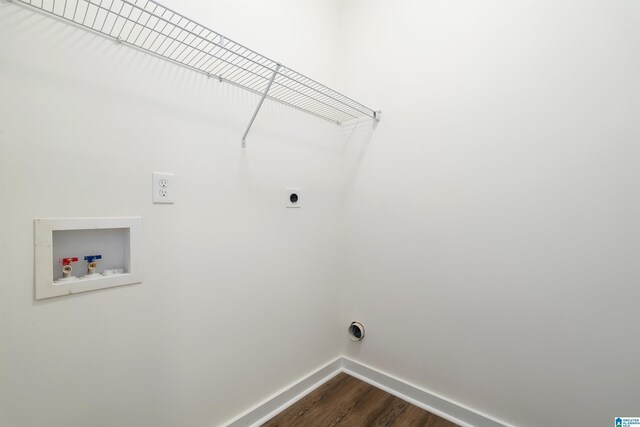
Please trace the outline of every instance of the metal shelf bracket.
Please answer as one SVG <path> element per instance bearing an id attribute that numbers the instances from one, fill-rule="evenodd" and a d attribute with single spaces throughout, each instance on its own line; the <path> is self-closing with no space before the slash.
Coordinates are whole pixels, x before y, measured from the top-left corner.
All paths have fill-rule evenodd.
<path id="1" fill-rule="evenodd" d="M 246 147 L 246 138 L 251 128 L 262 105 L 267 96 L 270 89 L 275 79 L 275 78 L 282 66 L 280 63 L 277 63 L 275 70 L 272 75 L 265 89 L 249 123 L 242 137 L 242 141 L 241 145 L 243 148 Z"/>

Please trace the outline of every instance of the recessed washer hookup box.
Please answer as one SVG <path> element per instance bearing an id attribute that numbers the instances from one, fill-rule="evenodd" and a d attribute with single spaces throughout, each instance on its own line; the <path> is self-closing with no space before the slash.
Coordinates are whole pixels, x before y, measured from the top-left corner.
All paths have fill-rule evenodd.
<path id="1" fill-rule="evenodd" d="M 36 300 L 142 282 L 141 226 L 143 220 L 139 217 L 127 217 L 125 218 L 40 218 L 35 220 L 35 296 Z"/>

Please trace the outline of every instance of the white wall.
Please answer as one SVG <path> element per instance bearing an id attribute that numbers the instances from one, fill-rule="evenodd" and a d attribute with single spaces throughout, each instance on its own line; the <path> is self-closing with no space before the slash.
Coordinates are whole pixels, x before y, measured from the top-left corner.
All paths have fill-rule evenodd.
<path id="1" fill-rule="evenodd" d="M 637 412 L 637 328 L 631 319 L 637 298 L 640 202 L 636 191 L 638 147 L 640 6 L 633 2 L 299 2 L 168 2 L 243 43 L 385 112 L 375 133 L 368 122 L 341 129 L 285 107 L 266 103 L 243 151 L 238 141 L 258 98 L 10 3 L 0 2 L 0 224 L 0 422 L 3 426 L 212 426 L 222 423 L 339 354 L 348 320 L 358 319 L 367 325 L 367 337 L 361 344 L 345 344 L 342 351 L 353 358 L 516 425 L 608 425 L 613 417 Z M 34 217 L 119 216 L 140 215 L 144 218 L 144 284 L 37 302 L 33 302 L 33 221 Z M 179 186 L 176 206 L 150 204 L 150 172 L 156 170 L 174 172 Z M 282 188 L 293 185 L 303 188 L 306 206 L 296 211 L 282 209 Z"/>
<path id="2" fill-rule="evenodd" d="M 354 318 L 366 324 L 367 336 L 361 344 L 347 344 L 345 354 L 479 410 L 520 426 L 582 425 L 595 426 L 612 425 L 614 417 L 640 413 L 637 304 L 640 299 L 640 199 L 638 195 L 640 144 L 640 54 L 640 3 L 631 1 L 395 2 L 342 2 L 342 66 L 345 74 L 341 84 L 356 98 L 383 108 L 383 118 L 372 137 L 350 142 L 353 149 L 367 147 L 357 174 L 350 181 L 345 205 L 343 270 L 349 291 L 342 294 L 343 325 Z"/>
<path id="3" fill-rule="evenodd" d="M 1 159 L 2 274 L 0 288 L 0 424 L 4 427 L 214 426 L 230 419 L 339 354 L 336 260 L 337 173 L 341 151 L 334 125 L 272 103 L 266 103 L 249 137 L 247 150 L 240 149 L 240 138 L 259 99 L 255 96 L 16 5 L 2 1 L 0 5 Z M 144 284 L 33 302 L 33 220 L 37 217 L 133 216 L 143 216 L 144 248 Z M 248 45 L 330 85 L 336 78 L 335 62 L 326 61 L 334 51 L 335 37 L 324 26 L 332 26 L 335 4 L 320 2 L 174 2 L 170 4 Z M 178 202 L 173 206 L 151 205 L 151 171 L 175 172 Z M 305 207 L 295 210 L 284 209 L 286 185 L 303 188 Z"/>

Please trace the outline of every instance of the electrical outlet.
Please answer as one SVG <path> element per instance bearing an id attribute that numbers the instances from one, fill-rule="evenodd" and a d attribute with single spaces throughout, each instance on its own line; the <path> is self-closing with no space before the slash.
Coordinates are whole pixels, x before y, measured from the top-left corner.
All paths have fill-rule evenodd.
<path id="1" fill-rule="evenodd" d="M 152 177 L 152 197 L 153 203 L 164 204 L 173 204 L 175 195 L 174 176 L 172 173 L 163 173 L 153 172 Z"/>
<path id="2" fill-rule="evenodd" d="M 286 208 L 301 208 L 301 201 L 302 197 L 301 190 L 298 188 L 286 188 Z"/>

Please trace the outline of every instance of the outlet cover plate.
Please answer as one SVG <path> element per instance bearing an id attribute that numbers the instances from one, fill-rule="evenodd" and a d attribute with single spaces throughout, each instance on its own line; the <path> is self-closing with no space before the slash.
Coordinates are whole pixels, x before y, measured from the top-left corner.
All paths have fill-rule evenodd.
<path id="1" fill-rule="evenodd" d="M 300 188 L 286 188 L 286 208 L 300 208 L 302 203 L 302 193 Z"/>
<path id="2" fill-rule="evenodd" d="M 168 173 L 152 172 L 152 199 L 154 204 L 173 204 L 175 199 L 175 181 L 174 174 Z"/>

